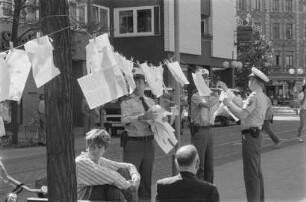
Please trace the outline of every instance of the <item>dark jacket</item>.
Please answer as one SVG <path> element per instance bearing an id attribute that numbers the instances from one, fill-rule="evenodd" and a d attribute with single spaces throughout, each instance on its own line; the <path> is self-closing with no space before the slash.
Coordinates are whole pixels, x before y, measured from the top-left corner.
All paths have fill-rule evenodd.
<path id="1" fill-rule="evenodd" d="M 215 185 L 211 184 L 208 182 L 199 179 L 193 174 L 189 172 L 182 172 L 175 176 L 163 179 L 157 181 L 157 192 L 156 201 L 163 202 L 173 201 L 180 202 L 219 202 L 219 194 Z"/>

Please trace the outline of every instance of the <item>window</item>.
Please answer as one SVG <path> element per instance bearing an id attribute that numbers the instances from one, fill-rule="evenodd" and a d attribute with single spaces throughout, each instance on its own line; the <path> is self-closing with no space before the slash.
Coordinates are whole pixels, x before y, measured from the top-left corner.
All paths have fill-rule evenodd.
<path id="1" fill-rule="evenodd" d="M 280 39 L 280 23 L 273 23 L 273 28 L 272 33 L 273 31 L 272 35 L 273 33 L 273 39 Z"/>
<path id="2" fill-rule="evenodd" d="M 26 8 L 24 9 L 25 13 L 25 16 L 24 16 L 26 20 L 30 22 L 34 22 L 38 20 L 39 18 L 39 0 L 27 0 L 26 4 Z"/>
<path id="3" fill-rule="evenodd" d="M 280 9 L 279 10 L 280 6 L 280 0 L 273 0 L 272 5 L 272 11 L 274 11 L 278 12 Z"/>
<path id="4" fill-rule="evenodd" d="M 81 23 L 86 24 L 87 22 L 87 5 L 84 3 L 80 4 L 77 4 L 69 6 L 69 11 L 71 18 L 72 18 L 79 23 Z"/>
<path id="5" fill-rule="evenodd" d="M 12 14 L 13 10 L 13 1 L 11 0 L 5 0 L 0 4 L 4 5 L 2 6 L 3 12 L 3 16 L 12 16 L 13 12 Z"/>
<path id="6" fill-rule="evenodd" d="M 306 0 L 303 0 L 302 4 L 303 2 L 303 12 L 306 12 Z"/>
<path id="7" fill-rule="evenodd" d="M 255 10 L 260 10 L 261 8 L 261 0 L 255 0 Z"/>
<path id="8" fill-rule="evenodd" d="M 275 52 L 274 57 L 274 64 L 277 68 L 278 67 L 281 65 L 281 59 L 280 52 Z"/>
<path id="9" fill-rule="evenodd" d="M 291 23 L 287 23 L 286 26 L 286 38 L 288 39 L 292 39 L 293 37 L 293 24 Z"/>
<path id="10" fill-rule="evenodd" d="M 246 10 L 246 0 L 238 0 L 238 6 L 239 10 Z"/>
<path id="11" fill-rule="evenodd" d="M 204 17 L 204 19 L 202 16 L 201 23 L 201 33 L 202 37 L 204 37 L 210 34 L 209 31 L 209 19 L 208 17 Z"/>
<path id="12" fill-rule="evenodd" d="M 109 29 L 109 8 L 97 5 L 93 5 L 93 10 L 94 14 L 93 14 L 95 18 L 95 22 L 101 27 L 105 31 Z"/>
<path id="13" fill-rule="evenodd" d="M 124 8 L 120 8 L 114 9 L 115 28 L 114 32 L 116 37 L 117 36 L 145 36 L 157 34 L 159 33 L 159 7 L 149 6 L 144 7 Z"/>
<path id="14" fill-rule="evenodd" d="M 288 51 L 286 55 L 286 66 L 288 67 L 292 67 L 293 65 L 293 52 L 292 51 Z"/>
<path id="15" fill-rule="evenodd" d="M 292 12 L 292 0 L 286 0 L 285 3 L 285 11 L 288 12 Z"/>

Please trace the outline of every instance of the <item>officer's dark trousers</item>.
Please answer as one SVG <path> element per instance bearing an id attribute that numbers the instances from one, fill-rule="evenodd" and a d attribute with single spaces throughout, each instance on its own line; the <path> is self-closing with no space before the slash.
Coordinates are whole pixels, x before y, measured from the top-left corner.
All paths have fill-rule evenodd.
<path id="1" fill-rule="evenodd" d="M 128 140 L 123 150 L 123 158 L 124 162 L 133 163 L 131 164 L 135 165 L 139 172 L 141 176 L 141 180 L 140 185 L 138 192 L 139 199 L 150 200 L 151 200 L 151 190 L 152 178 L 152 174 L 154 159 L 154 141 L 152 140 L 146 141 L 142 141 Z"/>
<path id="2" fill-rule="evenodd" d="M 214 172 L 213 167 L 214 167 L 213 156 L 213 137 L 212 133 L 211 128 L 210 126 L 206 127 L 198 127 L 198 132 L 197 132 L 192 136 L 191 140 L 192 144 L 196 147 L 200 160 L 200 165 L 197 174 L 198 178 L 207 181 L 211 183 L 213 183 Z"/>
<path id="3" fill-rule="evenodd" d="M 247 200 L 248 202 L 259 201 L 264 201 L 264 184 L 262 172 L 261 167 L 261 160 L 262 138 L 262 133 L 260 133 L 258 137 L 255 138 L 250 135 L 252 134 L 246 134 L 242 136 L 242 148 L 243 164 L 244 178 L 246 190 Z"/>

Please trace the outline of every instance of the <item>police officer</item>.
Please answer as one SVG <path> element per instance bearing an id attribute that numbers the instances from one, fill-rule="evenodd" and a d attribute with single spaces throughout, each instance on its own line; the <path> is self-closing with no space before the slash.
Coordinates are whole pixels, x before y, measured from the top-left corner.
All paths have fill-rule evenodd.
<path id="1" fill-rule="evenodd" d="M 214 113 L 218 106 L 219 102 L 219 95 L 201 96 L 198 91 L 191 97 L 191 119 L 190 119 L 192 131 L 191 132 L 192 138 L 191 136 L 191 141 L 198 151 L 200 162 L 199 168 L 197 172 L 197 177 L 202 180 L 209 181 L 207 182 L 213 183 L 214 172 L 213 153 L 213 136 L 211 128 L 215 121 L 212 118 Z M 201 69 L 198 71 L 201 71 L 203 78 L 207 85 L 209 85 L 209 71 L 206 69 Z M 220 87 L 225 83 L 219 82 Z"/>
<path id="2" fill-rule="evenodd" d="M 262 142 L 263 138 L 262 133 L 262 128 L 265 118 L 267 107 L 267 101 L 266 96 L 263 90 L 265 86 L 265 83 L 269 81 L 268 77 L 255 67 L 252 67 L 252 72 L 249 77 L 249 81 L 248 86 L 252 92 L 245 102 L 242 105 L 236 102 L 235 99 L 228 97 L 223 100 L 224 105 L 226 105 L 233 114 L 237 116 L 241 120 L 242 136 L 242 149 L 243 165 L 245 186 L 246 188 L 247 201 L 264 201 L 264 184 L 261 167 L 261 160 Z"/>
<path id="3" fill-rule="evenodd" d="M 153 133 L 148 122 L 149 120 L 153 120 L 157 118 L 158 114 L 147 110 L 154 105 L 155 105 L 154 101 L 144 95 L 145 85 L 146 87 L 145 77 L 141 69 L 135 67 L 134 72 L 134 77 L 136 88 L 134 92 L 131 96 L 121 103 L 122 122 L 125 126 L 125 130 L 127 131 L 127 141 L 125 145 L 123 151 L 123 161 L 134 164 L 138 170 L 141 176 L 141 180 L 138 195 L 140 200 L 151 201 L 151 192 L 152 174 L 154 158 L 154 151 L 155 151 L 153 139 L 154 139 Z"/>

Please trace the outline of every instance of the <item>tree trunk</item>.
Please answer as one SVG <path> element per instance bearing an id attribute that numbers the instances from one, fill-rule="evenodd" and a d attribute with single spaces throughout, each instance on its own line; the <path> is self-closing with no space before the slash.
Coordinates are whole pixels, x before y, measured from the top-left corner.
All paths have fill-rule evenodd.
<path id="1" fill-rule="evenodd" d="M 77 197 L 76 192 L 75 158 L 72 110 L 72 104 L 71 73 L 72 69 L 71 46 L 70 42 L 71 40 L 69 25 L 68 2 L 67 0 L 41 0 L 41 16 L 43 31 L 43 35 L 50 35 L 53 40 L 54 51 L 53 52 L 55 66 L 59 68 L 62 73 L 45 85 L 46 119 L 47 147 L 47 164 L 48 186 L 49 196 L 48 201 L 59 201 L 64 202 L 75 201 Z"/>

